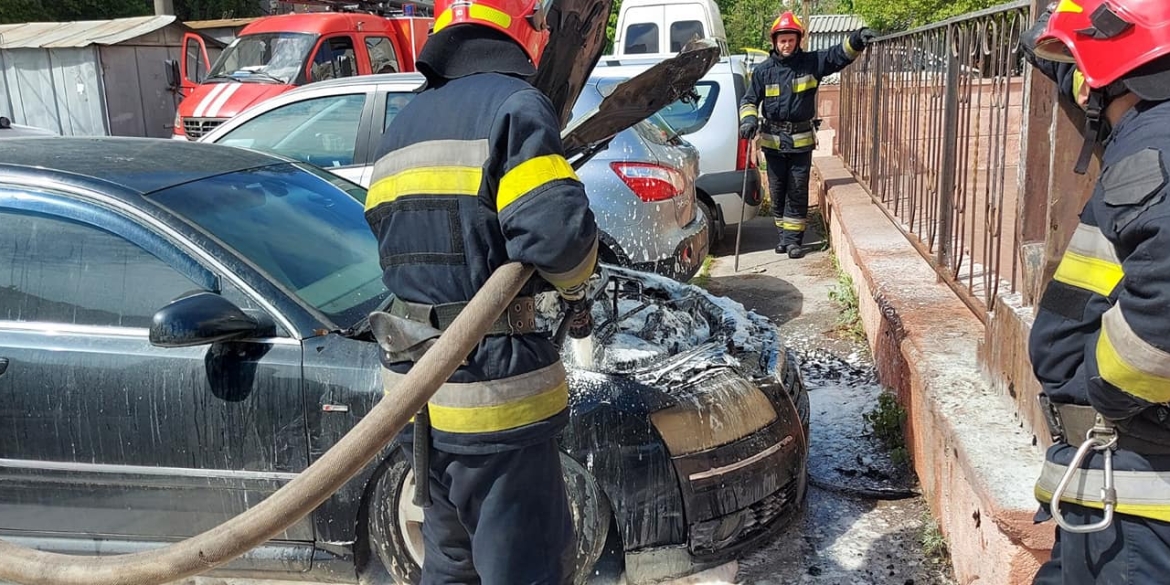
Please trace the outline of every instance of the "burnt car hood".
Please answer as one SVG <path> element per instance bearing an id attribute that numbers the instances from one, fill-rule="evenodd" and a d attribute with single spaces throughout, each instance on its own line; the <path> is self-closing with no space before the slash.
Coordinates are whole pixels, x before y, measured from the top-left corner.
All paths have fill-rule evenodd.
<path id="1" fill-rule="evenodd" d="M 619 84 L 593 109 L 573 122 L 561 135 L 567 155 L 571 156 L 607 139 L 647 118 L 663 108 L 689 94 L 699 79 L 705 75 L 720 58 L 720 50 L 714 42 L 705 39 L 691 42 L 677 55 L 656 64 L 642 73 Z"/>
<path id="2" fill-rule="evenodd" d="M 537 72 L 529 81 L 549 97 L 560 117 L 562 129 L 571 117 L 571 111 L 590 74 L 598 62 L 606 44 L 605 32 L 613 0 L 556 0 L 550 9 L 548 17 L 552 32 L 541 58 Z"/>

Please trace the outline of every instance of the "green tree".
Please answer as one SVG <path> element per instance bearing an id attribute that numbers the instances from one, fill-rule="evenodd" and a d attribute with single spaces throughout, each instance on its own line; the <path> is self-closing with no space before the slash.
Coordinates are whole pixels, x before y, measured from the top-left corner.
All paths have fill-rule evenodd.
<path id="1" fill-rule="evenodd" d="M 153 14 L 154 6 L 152 0 L 0 0 L 0 23 L 47 22 L 109 19 Z M 182 20 L 216 19 L 226 17 L 251 17 L 265 14 L 262 7 L 267 0 L 174 0 L 175 14 Z"/>
<path id="2" fill-rule="evenodd" d="M 1004 0 L 852 0 L 853 8 L 872 28 L 885 33 L 901 31 L 943 20 L 970 12 L 987 8 L 1001 4 Z"/>

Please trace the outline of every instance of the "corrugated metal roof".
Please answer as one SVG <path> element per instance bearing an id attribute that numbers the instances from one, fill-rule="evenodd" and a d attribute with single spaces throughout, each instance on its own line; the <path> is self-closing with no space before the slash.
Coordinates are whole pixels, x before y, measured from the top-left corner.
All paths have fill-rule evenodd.
<path id="1" fill-rule="evenodd" d="M 865 26 L 864 21 L 861 17 L 849 14 L 836 14 L 834 15 L 810 15 L 808 30 L 810 34 L 852 31 Z"/>
<path id="2" fill-rule="evenodd" d="M 191 28 L 198 30 L 216 28 L 243 27 L 260 17 L 254 17 L 252 18 L 236 18 L 194 21 L 185 21 L 184 24 Z"/>
<path id="3" fill-rule="evenodd" d="M 175 15 L 163 15 L 92 21 L 84 21 L 49 23 L 28 23 L 0 25 L 0 49 L 33 48 L 81 48 L 92 44 L 113 45 L 156 31 L 176 22 Z"/>

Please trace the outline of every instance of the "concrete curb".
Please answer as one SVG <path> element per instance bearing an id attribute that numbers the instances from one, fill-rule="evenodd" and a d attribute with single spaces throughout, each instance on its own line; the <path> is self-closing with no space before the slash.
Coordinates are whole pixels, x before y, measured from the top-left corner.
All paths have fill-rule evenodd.
<path id="1" fill-rule="evenodd" d="M 1047 559 L 1053 538 L 1053 526 L 1032 524 L 1037 505 L 1031 492 L 1043 461 L 1043 452 L 1034 446 L 1031 431 L 1022 428 L 1013 401 L 995 391 L 981 375 L 976 355 L 985 327 L 945 284 L 940 283 L 935 272 L 846 170 L 840 158 L 815 158 L 813 186 L 818 190 L 838 262 L 857 287 L 861 314 L 882 385 L 894 389 L 907 412 L 906 439 L 927 501 L 949 543 L 958 583 L 1029 584 L 1040 563 Z"/>

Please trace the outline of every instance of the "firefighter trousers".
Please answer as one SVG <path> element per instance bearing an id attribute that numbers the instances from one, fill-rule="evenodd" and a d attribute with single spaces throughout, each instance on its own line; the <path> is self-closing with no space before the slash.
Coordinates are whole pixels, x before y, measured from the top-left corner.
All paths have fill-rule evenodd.
<path id="1" fill-rule="evenodd" d="M 454 454 L 432 448 L 430 455 L 430 493 L 432 505 L 424 509 L 423 535 L 425 556 L 421 585 L 513 585 L 517 584 L 562 585 L 571 579 L 575 552 L 573 527 L 556 441 L 551 439 L 532 446 L 485 455 Z"/>
<path id="2" fill-rule="evenodd" d="M 797 246 L 802 244 L 806 225 L 808 211 L 809 181 L 811 170 L 812 152 L 787 153 L 765 148 L 763 151 L 767 165 L 768 182 L 774 222 L 779 231 L 780 244 L 787 246 Z"/>
<path id="3" fill-rule="evenodd" d="M 1058 527 L 1051 558 L 1040 569 L 1034 579 L 1033 585 L 1143 584 L 1165 583 L 1170 571 L 1170 524 L 1151 519 L 1123 514 L 1115 514 L 1112 524 L 1103 531 L 1084 534 L 1067 533 Z M 1085 525 L 1099 522 L 1103 517 L 1102 511 L 1064 502 L 1059 509 L 1065 518 L 1076 525 Z M 1038 521 L 1050 518 L 1046 505 L 1037 516 Z"/>

